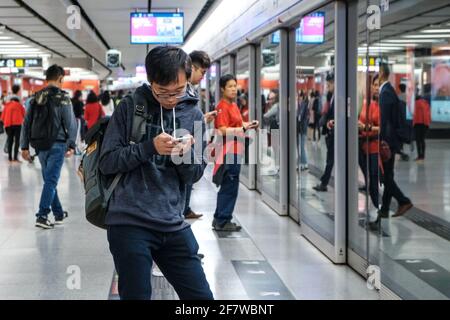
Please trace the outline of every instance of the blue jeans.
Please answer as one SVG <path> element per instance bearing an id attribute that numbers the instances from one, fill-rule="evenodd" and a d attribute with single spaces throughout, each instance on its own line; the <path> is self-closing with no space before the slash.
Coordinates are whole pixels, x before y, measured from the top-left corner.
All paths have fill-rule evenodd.
<path id="1" fill-rule="evenodd" d="M 307 156 L 305 145 L 306 141 L 306 134 L 299 134 L 299 140 L 300 144 L 299 153 L 300 164 L 303 165 L 308 165 Z"/>
<path id="2" fill-rule="evenodd" d="M 190 204 L 191 192 L 192 194 L 193 185 L 187 185 L 186 188 L 186 200 L 185 205 L 184 216 L 185 216 L 191 211 Z"/>
<path id="3" fill-rule="evenodd" d="M 66 143 L 55 143 L 50 150 L 44 151 L 39 151 L 38 155 L 42 170 L 42 174 L 44 182 L 43 190 L 42 190 L 39 207 L 39 211 L 36 215 L 37 217 L 46 218 L 51 211 L 53 211 L 54 216 L 61 218 L 63 217 L 63 209 L 58 196 L 56 188 L 60 177 L 61 171 L 64 161 L 65 154 L 67 150 L 67 146 Z"/>
<path id="4" fill-rule="evenodd" d="M 151 278 L 152 264 L 154 260 L 166 278 L 173 287 L 181 300 L 210 300 L 214 299 L 199 259 L 197 255 L 198 245 L 190 227 L 180 231 L 171 233 L 163 233 L 139 227 L 129 226 L 109 226 L 107 232 L 109 246 L 119 278 L 118 289 L 121 300 L 150 300 L 152 295 Z"/>
<path id="5" fill-rule="evenodd" d="M 235 158 L 235 163 L 231 164 L 225 164 L 226 167 L 222 184 L 218 193 L 217 200 L 216 210 L 214 216 L 218 225 L 221 226 L 232 220 L 232 216 L 237 199 L 238 195 L 239 185 L 239 178 L 241 166 L 239 160 Z"/>

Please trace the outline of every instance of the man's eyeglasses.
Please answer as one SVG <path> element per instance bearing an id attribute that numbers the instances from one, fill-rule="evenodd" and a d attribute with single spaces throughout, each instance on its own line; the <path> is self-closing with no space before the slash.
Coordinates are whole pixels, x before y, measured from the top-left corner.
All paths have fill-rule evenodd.
<path id="1" fill-rule="evenodd" d="M 152 87 L 152 91 L 155 97 L 159 99 L 166 99 L 164 100 L 175 98 L 175 99 L 179 99 L 183 98 L 186 94 L 187 86 L 187 84 L 186 84 L 183 89 L 179 91 L 172 94 L 168 94 L 164 93 L 163 94 L 159 93 Z"/>
<path id="2" fill-rule="evenodd" d="M 207 69 L 202 68 L 196 65 L 193 65 L 193 66 L 196 70 L 200 70 L 200 71 L 203 77 L 206 73 L 207 71 Z"/>

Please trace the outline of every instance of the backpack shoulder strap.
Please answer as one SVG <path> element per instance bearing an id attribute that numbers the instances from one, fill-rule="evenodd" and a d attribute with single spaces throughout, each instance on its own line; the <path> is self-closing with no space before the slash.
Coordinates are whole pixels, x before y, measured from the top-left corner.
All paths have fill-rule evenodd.
<path id="1" fill-rule="evenodd" d="M 104 192 L 104 197 L 106 202 L 108 202 L 110 199 L 121 178 L 123 174 L 122 173 L 118 173 L 114 178 L 111 184 Z"/>
<path id="2" fill-rule="evenodd" d="M 139 142 L 146 133 L 146 125 L 147 121 L 151 121 L 152 117 L 148 112 L 148 107 L 146 99 L 139 94 L 140 93 L 135 92 L 132 97 L 130 97 L 134 105 L 133 118 L 132 130 L 130 140 L 130 144 L 135 144 Z"/>

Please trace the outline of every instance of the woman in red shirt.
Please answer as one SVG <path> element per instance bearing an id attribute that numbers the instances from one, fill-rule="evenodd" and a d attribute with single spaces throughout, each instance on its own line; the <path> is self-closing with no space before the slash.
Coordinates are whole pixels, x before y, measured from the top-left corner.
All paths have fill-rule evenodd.
<path id="1" fill-rule="evenodd" d="M 218 194 L 216 210 L 214 215 L 213 228 L 217 231 L 240 231 L 242 227 L 231 221 L 238 194 L 241 157 L 244 153 L 244 148 L 243 139 L 247 130 L 256 129 L 259 125 L 257 121 L 250 123 L 243 121 L 241 113 L 235 101 L 237 97 L 237 79 L 232 75 L 228 74 L 220 77 L 220 86 L 222 95 L 222 99 L 216 107 L 217 115 L 215 122 L 215 126 L 218 136 L 223 136 L 222 153 L 226 161 L 224 161 L 224 173 Z"/>
<path id="2" fill-rule="evenodd" d="M 361 110 L 358 126 L 359 130 L 359 135 L 361 143 L 361 147 L 359 159 L 359 164 L 364 176 L 366 184 L 369 182 L 369 191 L 373 205 L 378 209 L 379 203 L 379 190 L 378 186 L 379 180 L 379 145 L 380 111 L 378 102 L 379 96 L 379 76 L 375 75 L 372 81 L 372 91 L 373 95 L 372 100 L 369 106 L 364 105 Z M 366 178 L 369 173 L 369 181 Z M 367 163 L 369 166 L 367 169 Z"/>
<path id="3" fill-rule="evenodd" d="M 88 96 L 86 102 L 84 113 L 84 118 L 87 124 L 87 128 L 89 129 L 95 125 L 99 120 L 105 116 L 105 113 L 103 108 L 98 101 L 99 101 L 97 96 L 95 92 L 91 91 Z"/>
<path id="4" fill-rule="evenodd" d="M 4 110 L 2 114 L 1 119 L 4 124 L 5 130 L 8 136 L 7 141 L 8 152 L 9 162 L 20 162 L 18 158 L 21 130 L 25 115 L 25 109 L 18 99 L 19 98 L 13 97 L 9 102 L 4 105 Z M 14 158 L 12 154 L 13 144 L 14 146 Z"/>
<path id="5" fill-rule="evenodd" d="M 417 161 L 421 161 L 425 159 L 425 150 L 426 148 L 425 137 L 431 122 L 431 117 L 430 106 L 428 102 L 423 97 L 419 96 L 415 101 L 415 105 L 413 121 L 414 130 L 415 132 L 418 156 L 415 160 Z"/>

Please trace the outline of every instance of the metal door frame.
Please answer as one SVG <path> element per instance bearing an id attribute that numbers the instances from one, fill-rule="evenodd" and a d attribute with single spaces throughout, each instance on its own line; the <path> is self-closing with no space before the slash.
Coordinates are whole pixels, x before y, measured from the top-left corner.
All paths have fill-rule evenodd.
<path id="1" fill-rule="evenodd" d="M 347 202 L 347 173 L 348 169 L 347 164 L 347 27 L 347 4 L 343 1 L 338 1 L 334 2 L 335 10 L 335 80 L 335 164 L 335 168 L 345 168 L 345 170 L 335 170 L 335 196 L 334 235 L 334 244 L 330 243 L 314 230 L 305 223 L 301 223 L 301 234 L 307 238 L 332 261 L 337 264 L 345 264 L 347 261 Z"/>
<path id="2" fill-rule="evenodd" d="M 279 199 L 275 199 L 260 187 L 258 189 L 261 194 L 261 199 L 280 215 L 283 216 L 288 216 L 288 176 L 289 172 L 288 161 L 289 156 L 288 131 L 288 97 L 289 93 L 288 82 L 288 31 L 285 29 L 280 29 L 280 87 L 279 91 L 280 117 L 280 170 L 279 174 L 280 178 L 280 188 Z M 262 67 L 261 60 L 261 44 L 258 48 L 259 57 L 257 57 L 257 83 L 257 105 L 261 106 L 260 83 L 261 75 L 259 74 Z M 262 114 L 258 114 L 258 119 L 261 123 L 262 118 Z M 260 176 L 260 172 L 257 168 L 258 179 Z"/>
<path id="3" fill-rule="evenodd" d="M 248 50 L 249 68 L 248 95 L 249 115 L 249 119 L 256 119 L 256 53 L 256 49 L 254 45 L 249 45 L 238 50 L 239 51 L 244 50 Z M 242 174 L 240 176 L 240 181 L 250 190 L 254 190 L 256 187 L 256 160 L 257 158 L 256 154 L 257 150 L 257 135 L 253 130 L 248 133 L 253 140 L 253 142 L 250 146 L 249 153 L 248 178 Z M 235 61 L 235 74 L 237 71 L 237 53 L 234 57 Z"/>

